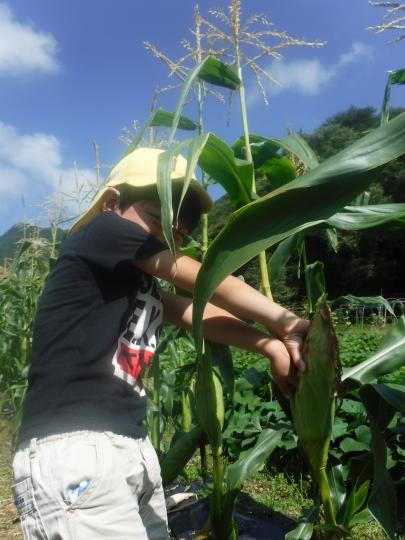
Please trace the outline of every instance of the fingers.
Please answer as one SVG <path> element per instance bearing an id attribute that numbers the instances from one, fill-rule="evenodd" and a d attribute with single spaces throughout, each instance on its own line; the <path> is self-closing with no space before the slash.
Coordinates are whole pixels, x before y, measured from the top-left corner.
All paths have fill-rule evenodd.
<path id="1" fill-rule="evenodd" d="M 303 337 L 300 335 L 292 335 L 284 340 L 285 345 L 290 355 L 291 361 L 298 373 L 304 373 L 306 367 L 302 355 L 303 341 Z"/>

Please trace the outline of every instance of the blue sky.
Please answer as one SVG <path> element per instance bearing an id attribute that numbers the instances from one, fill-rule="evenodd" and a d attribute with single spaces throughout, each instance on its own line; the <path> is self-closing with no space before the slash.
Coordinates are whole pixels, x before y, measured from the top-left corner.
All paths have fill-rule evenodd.
<path id="1" fill-rule="evenodd" d="M 145 50 L 144 41 L 150 41 L 174 61 L 184 55 L 181 39 L 193 39 L 189 29 L 193 26 L 193 2 L 186 0 L 27 0 L 0 1 L 0 234 L 25 217 L 37 221 L 45 216 L 43 201 L 55 197 L 60 190 L 69 195 L 80 185 L 83 193 L 95 179 L 93 137 L 98 143 L 104 175 L 125 149 L 119 138 L 135 119 L 143 123 L 147 117 L 154 89 L 176 83 L 175 78 L 168 79 L 168 69 Z M 256 13 L 264 13 L 274 24 L 275 29 L 309 41 L 326 41 L 321 48 L 293 47 L 282 49 L 282 60 L 267 58 L 261 62 L 262 68 L 271 72 L 282 86 L 266 85 L 270 105 L 265 107 L 253 78 L 246 77 L 250 132 L 273 136 L 285 135 L 288 123 L 296 130 L 313 131 L 328 117 L 353 105 L 380 108 L 388 70 L 404 67 L 404 42 L 389 46 L 383 45 L 390 36 L 371 32 L 365 28 L 380 23 L 385 12 L 380 8 L 370 7 L 367 0 L 243 0 L 242 19 Z M 227 126 L 227 107 L 210 98 L 205 105 L 205 128 L 231 143 L 241 134 L 238 102 L 234 95 L 231 125 Z M 208 8 L 223 7 L 226 11 L 228 2 L 221 0 L 200 0 L 201 15 L 220 25 L 208 12 Z M 174 90 L 161 96 L 159 106 L 173 110 L 180 91 Z M 392 87 L 393 106 L 404 106 L 403 87 Z M 76 214 L 77 209 L 69 197 L 65 198 L 69 214 Z M 196 118 L 195 106 L 191 102 L 186 112 L 189 117 Z"/>

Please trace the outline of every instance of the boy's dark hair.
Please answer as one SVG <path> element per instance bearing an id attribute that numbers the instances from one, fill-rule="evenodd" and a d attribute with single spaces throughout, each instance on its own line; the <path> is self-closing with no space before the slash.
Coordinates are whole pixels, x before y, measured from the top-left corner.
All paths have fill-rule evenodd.
<path id="1" fill-rule="evenodd" d="M 135 203 L 142 200 L 159 200 L 157 186 L 151 186 L 139 188 L 126 184 L 120 184 L 114 187 L 120 192 L 119 205 L 120 210 L 123 211 L 127 209 Z M 192 189 L 188 189 L 185 195 L 180 208 L 179 221 L 186 226 L 189 232 L 195 229 L 199 221 L 201 214 L 201 204 L 198 194 Z M 183 184 L 172 184 L 172 197 L 174 216 L 176 216 L 179 203 L 182 191 Z"/>

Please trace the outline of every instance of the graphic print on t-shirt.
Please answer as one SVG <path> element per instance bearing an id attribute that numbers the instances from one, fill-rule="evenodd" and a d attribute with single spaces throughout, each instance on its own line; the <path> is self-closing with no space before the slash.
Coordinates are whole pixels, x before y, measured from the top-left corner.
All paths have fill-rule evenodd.
<path id="1" fill-rule="evenodd" d="M 160 296 L 158 292 L 155 280 L 143 275 L 134 303 L 134 309 L 127 322 L 125 330 L 118 339 L 118 346 L 112 360 L 114 367 L 114 374 L 131 385 L 141 396 L 145 395 L 141 377 L 143 370 L 150 362 L 155 352 L 162 322 L 162 305 Z"/>

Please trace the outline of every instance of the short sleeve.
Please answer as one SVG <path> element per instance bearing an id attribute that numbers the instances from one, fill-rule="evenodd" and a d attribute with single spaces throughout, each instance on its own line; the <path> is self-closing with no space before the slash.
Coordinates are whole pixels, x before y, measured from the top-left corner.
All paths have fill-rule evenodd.
<path id="1" fill-rule="evenodd" d="M 118 265 L 128 261 L 141 260 L 152 256 L 159 252 L 168 249 L 165 245 L 139 226 L 139 225 L 112 212 L 103 212 L 92 220 L 84 229 L 75 234 L 82 234 L 78 248 L 78 253 L 79 257 L 88 262 L 96 265 L 112 272 Z"/>

